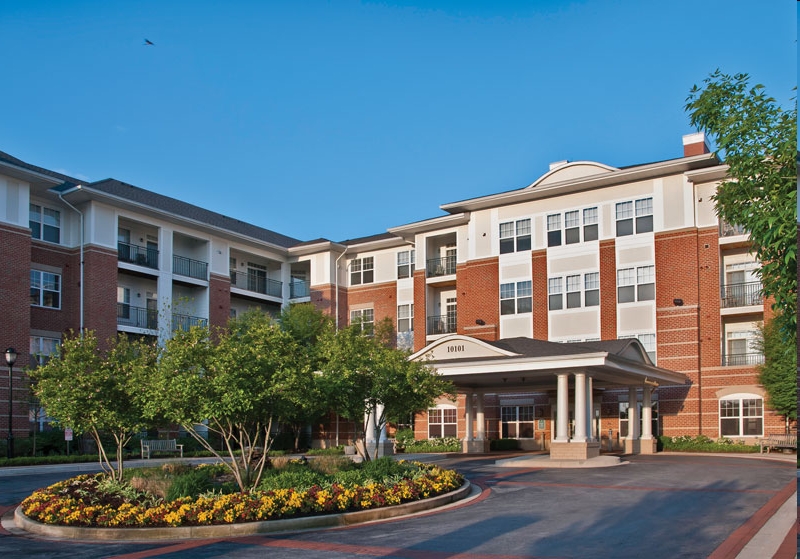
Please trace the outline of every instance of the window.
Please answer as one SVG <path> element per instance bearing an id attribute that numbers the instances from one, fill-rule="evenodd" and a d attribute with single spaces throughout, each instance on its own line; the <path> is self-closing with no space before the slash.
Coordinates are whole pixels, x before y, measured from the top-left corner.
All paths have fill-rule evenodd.
<path id="1" fill-rule="evenodd" d="M 397 316 L 397 332 L 409 332 L 414 330 L 413 319 L 413 314 L 414 304 L 406 304 L 404 305 L 398 305 Z"/>
<path id="2" fill-rule="evenodd" d="M 60 243 L 60 211 L 33 204 L 29 205 L 29 225 L 31 229 L 32 238 L 46 241 L 54 243 Z"/>
<path id="3" fill-rule="evenodd" d="M 583 210 L 584 241 L 594 241 L 599 238 L 598 229 L 598 207 L 593 207 L 591 208 L 587 208 Z"/>
<path id="4" fill-rule="evenodd" d="M 502 438 L 534 438 L 534 405 L 522 405 L 520 406 L 501 406 L 501 420 Z"/>
<path id="5" fill-rule="evenodd" d="M 365 257 L 363 258 L 354 259 L 351 263 L 351 285 L 357 285 L 371 283 L 374 281 L 374 264 L 373 257 Z"/>
<path id="6" fill-rule="evenodd" d="M 531 219 L 524 219 L 500 224 L 500 254 L 515 252 L 527 251 L 531 249 Z"/>
<path id="7" fill-rule="evenodd" d="M 599 281 L 599 275 L 598 271 L 593 273 L 588 273 L 584 275 L 584 305 L 587 307 L 599 305 L 599 290 L 600 286 Z"/>
<path id="8" fill-rule="evenodd" d="M 548 278 L 548 300 L 549 310 L 558 310 L 563 308 L 562 281 L 562 277 Z"/>
<path id="9" fill-rule="evenodd" d="M 567 308 L 579 308 L 581 305 L 581 279 L 580 275 L 571 275 L 566 277 L 567 304 Z"/>
<path id="10" fill-rule="evenodd" d="M 580 211 L 576 210 L 567 212 L 564 214 L 565 234 L 565 243 L 568 244 L 580 243 Z"/>
<path id="11" fill-rule="evenodd" d="M 52 355 L 56 354 L 60 345 L 60 340 L 57 338 L 53 338 L 41 336 L 30 336 L 30 354 L 33 358 L 33 362 L 31 364 L 34 366 L 41 366 L 46 364 L 50 357 Z"/>
<path id="12" fill-rule="evenodd" d="M 547 215 L 547 229 L 548 247 L 557 246 L 561 246 L 561 215 L 559 214 Z"/>
<path id="13" fill-rule="evenodd" d="M 734 394 L 720 399 L 719 405 L 720 427 L 720 435 L 724 437 L 747 436 L 763 436 L 763 400 L 761 396 L 754 394 Z"/>
<path id="14" fill-rule="evenodd" d="M 532 311 L 532 281 L 515 282 L 500 285 L 500 303 L 501 315 L 529 313 Z"/>
<path id="15" fill-rule="evenodd" d="M 374 332 L 374 309 L 361 309 L 357 310 L 352 310 L 350 314 L 350 322 L 354 325 L 359 325 L 362 332 L 371 336 Z"/>
<path id="16" fill-rule="evenodd" d="M 413 275 L 415 263 L 415 253 L 414 249 L 409 251 L 402 251 L 397 253 L 397 279 L 409 278 Z"/>
<path id="17" fill-rule="evenodd" d="M 60 309 L 60 296 L 61 276 L 57 274 L 35 270 L 31 270 L 30 275 L 30 291 L 31 305 L 36 306 Z"/>
<path id="18" fill-rule="evenodd" d="M 131 310 L 130 305 L 130 289 L 126 287 L 118 286 L 117 290 L 118 292 L 117 302 L 118 312 L 118 319 L 130 319 Z"/>
<path id="19" fill-rule="evenodd" d="M 428 410 L 428 438 L 457 437 L 457 410 L 453 407 L 437 407 Z"/>
<path id="20" fill-rule="evenodd" d="M 635 218 L 635 233 L 653 232 L 653 206 L 652 197 L 636 200 L 635 202 L 629 201 L 616 204 L 616 236 L 623 236 L 632 235 L 634 232 L 634 216 Z"/>
<path id="21" fill-rule="evenodd" d="M 654 265 L 633 268 L 621 269 L 617 271 L 618 303 L 627 303 L 637 301 L 654 300 L 655 296 L 654 275 Z"/>

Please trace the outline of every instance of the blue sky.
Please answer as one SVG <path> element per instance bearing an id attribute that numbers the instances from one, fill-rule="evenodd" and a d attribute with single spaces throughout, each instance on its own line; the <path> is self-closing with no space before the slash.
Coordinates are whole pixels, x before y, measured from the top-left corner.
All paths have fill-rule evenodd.
<path id="1" fill-rule="evenodd" d="M 797 80 L 796 4 L 793 0 L 613 1 L 462 1 L 158 1 L 4 0 L 0 5 L 0 48 L 4 80 L 1 88 L 0 149 L 33 164 L 60 171 L 88 181 L 112 177 L 304 240 L 325 237 L 336 241 L 381 233 L 390 227 L 441 215 L 440 204 L 527 186 L 547 170 L 551 161 L 590 159 L 620 167 L 681 156 L 681 135 L 691 132 L 683 107 L 689 90 L 717 67 L 728 73 L 747 72 L 784 106 L 789 106 Z"/>

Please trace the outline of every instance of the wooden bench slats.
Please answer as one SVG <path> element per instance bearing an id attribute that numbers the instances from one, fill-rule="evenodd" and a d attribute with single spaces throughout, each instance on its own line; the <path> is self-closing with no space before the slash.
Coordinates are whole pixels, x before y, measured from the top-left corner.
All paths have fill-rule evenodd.
<path id="1" fill-rule="evenodd" d="M 177 444 L 176 439 L 167 439 L 147 440 L 141 439 L 141 445 L 142 457 L 149 459 L 151 452 L 171 452 L 180 453 L 180 457 L 183 458 L 183 444 Z"/>
<path id="2" fill-rule="evenodd" d="M 789 448 L 797 450 L 797 435 L 789 434 L 782 435 L 769 435 L 759 441 L 760 451 L 762 454 L 766 448 L 768 454 L 772 448 L 778 449 Z"/>

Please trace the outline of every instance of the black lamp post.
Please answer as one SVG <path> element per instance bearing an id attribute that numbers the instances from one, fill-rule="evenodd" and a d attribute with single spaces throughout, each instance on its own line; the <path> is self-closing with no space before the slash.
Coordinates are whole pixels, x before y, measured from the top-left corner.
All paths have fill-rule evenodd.
<path id="1" fill-rule="evenodd" d="M 8 376 L 9 403 L 8 420 L 7 451 L 7 458 L 12 459 L 14 456 L 14 441 L 12 429 L 12 411 L 13 399 L 12 380 L 13 366 L 16 361 L 18 355 L 16 351 L 12 346 L 5 350 L 5 359 L 9 369 Z"/>

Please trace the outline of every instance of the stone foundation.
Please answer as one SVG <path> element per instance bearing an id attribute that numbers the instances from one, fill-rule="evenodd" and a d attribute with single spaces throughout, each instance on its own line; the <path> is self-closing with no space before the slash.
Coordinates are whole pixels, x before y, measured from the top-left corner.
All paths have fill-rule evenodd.
<path id="1" fill-rule="evenodd" d="M 551 442 L 550 455 L 550 460 L 586 460 L 600 456 L 600 442 Z"/>
<path id="2" fill-rule="evenodd" d="M 489 452 L 489 446 L 490 444 L 488 440 L 462 440 L 462 452 L 469 454 L 476 454 L 485 453 Z"/>

